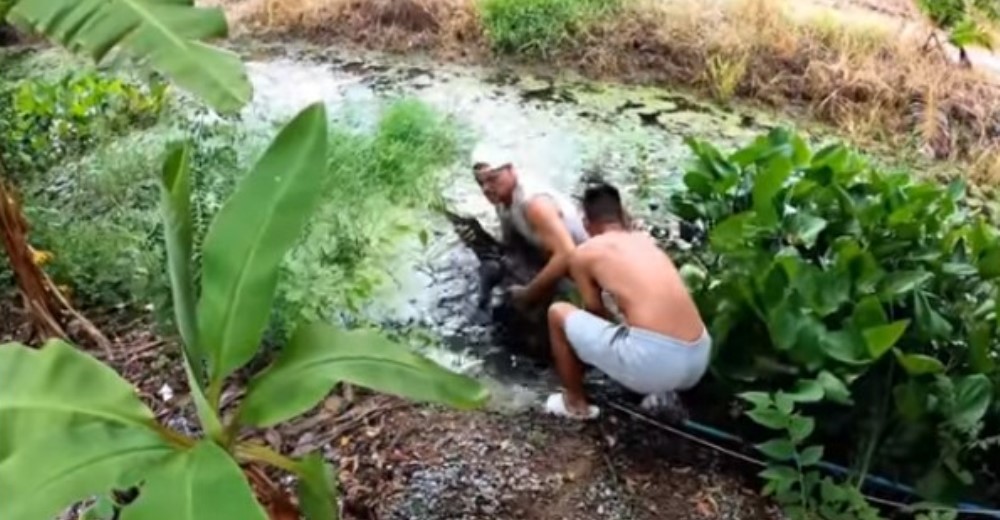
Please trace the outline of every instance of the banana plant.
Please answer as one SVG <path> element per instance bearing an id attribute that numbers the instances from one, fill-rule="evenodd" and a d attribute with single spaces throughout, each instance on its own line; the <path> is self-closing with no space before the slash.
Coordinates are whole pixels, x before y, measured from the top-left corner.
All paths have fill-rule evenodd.
<path id="1" fill-rule="evenodd" d="M 205 44 L 203 40 L 227 36 L 228 28 L 222 9 L 195 7 L 193 0 L 4 0 L 0 2 L 0 22 L 5 18 L 14 25 L 35 30 L 71 51 L 83 53 L 100 62 L 113 48 L 119 48 L 134 57 L 145 61 L 153 68 L 220 111 L 236 111 L 249 100 L 252 90 L 242 62 L 235 53 Z"/>
<path id="2" fill-rule="evenodd" d="M 139 486 L 139 496 L 119 512 L 122 520 L 161 519 L 167 510 L 175 520 L 234 518 L 248 520 L 268 518 L 242 471 L 248 465 L 270 465 L 297 476 L 298 509 L 309 520 L 328 520 L 339 516 L 332 470 L 318 452 L 293 460 L 257 442 L 237 439 L 242 426 L 268 427 L 308 411 L 341 381 L 418 400 L 468 409 L 482 405 L 488 394 L 477 381 L 449 371 L 370 329 L 343 330 L 323 323 L 301 325 L 271 365 L 250 379 L 243 401 L 221 421 L 219 398 L 225 379 L 256 355 L 272 306 L 282 260 L 298 238 L 323 197 L 328 134 L 325 107 L 318 103 L 303 110 L 282 129 L 212 222 L 204 242 L 199 295 L 193 276 L 190 152 L 186 143 L 169 148 L 162 172 L 162 213 L 176 321 L 183 344 L 183 363 L 203 434 L 192 438 L 160 424 L 129 383 L 108 366 L 63 341 L 53 340 L 36 350 L 19 344 L 0 345 L 0 494 L 0 519 L 35 520 L 52 518 L 69 504 L 114 489 Z"/>
<path id="3" fill-rule="evenodd" d="M 918 0 L 917 5 L 937 28 L 947 32 L 947 42 L 958 49 L 961 65 L 972 66 L 966 48 L 971 46 L 980 47 L 992 51 L 995 43 L 992 32 L 983 24 L 983 20 L 995 21 L 1000 19 L 1000 4 L 995 0 Z M 933 41 L 937 40 L 936 34 L 932 33 L 925 44 L 925 48 Z"/>

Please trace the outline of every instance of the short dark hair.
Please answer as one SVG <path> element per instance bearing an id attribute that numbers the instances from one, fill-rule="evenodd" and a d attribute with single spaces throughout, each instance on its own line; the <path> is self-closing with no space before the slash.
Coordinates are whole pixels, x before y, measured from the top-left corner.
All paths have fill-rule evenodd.
<path id="1" fill-rule="evenodd" d="M 596 223 L 617 223 L 625 220 L 621 199 L 618 189 L 608 183 L 600 183 L 586 188 L 582 198 L 582 204 L 585 216 L 588 221 Z"/>

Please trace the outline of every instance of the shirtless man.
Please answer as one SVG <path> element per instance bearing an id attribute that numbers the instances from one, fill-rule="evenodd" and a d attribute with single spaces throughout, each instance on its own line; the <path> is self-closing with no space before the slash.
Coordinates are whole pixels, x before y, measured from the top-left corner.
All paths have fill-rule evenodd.
<path id="1" fill-rule="evenodd" d="M 569 261 L 570 273 L 584 301 L 585 311 L 562 301 L 549 306 L 548 318 L 551 344 L 557 372 L 565 392 L 549 396 L 545 406 L 550 413 L 577 418 L 594 418 L 600 411 L 588 402 L 583 386 L 584 364 L 595 366 L 629 389 L 653 399 L 656 394 L 693 387 L 707 370 L 712 342 L 697 309 L 672 261 L 648 235 L 628 230 L 617 188 L 604 184 L 587 189 L 583 203 L 586 227 L 592 238 L 575 250 Z M 616 325 L 602 298 L 602 291 L 613 299 L 624 320 Z"/>
<path id="2" fill-rule="evenodd" d="M 568 274 L 568 259 L 574 248 L 588 238 L 581 217 L 572 202 L 554 191 L 527 182 L 518 175 L 512 163 L 502 152 L 482 143 L 473 152 L 472 160 L 475 177 L 485 196 L 495 206 L 502 229 L 502 241 L 509 246 L 519 237 L 542 258 L 545 264 L 528 284 L 511 287 L 510 295 L 516 306 L 522 309 L 550 301 L 560 283 Z"/>

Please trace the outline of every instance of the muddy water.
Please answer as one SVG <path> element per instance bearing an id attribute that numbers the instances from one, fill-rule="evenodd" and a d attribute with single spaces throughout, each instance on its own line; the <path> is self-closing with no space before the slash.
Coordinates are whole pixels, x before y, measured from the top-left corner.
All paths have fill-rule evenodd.
<path id="1" fill-rule="evenodd" d="M 309 48 L 290 49 L 286 43 L 277 55 L 268 49 L 257 49 L 267 57 L 248 62 L 256 97 L 244 114 L 246 120 L 281 121 L 316 99 L 326 102 L 333 116 L 362 124 L 373 121 L 380 102 L 399 96 L 416 97 L 454 118 L 464 130 L 466 150 L 482 139 L 508 151 L 519 172 L 569 193 L 577 193 L 582 182 L 599 176 L 619 184 L 634 212 L 652 219 L 665 218 L 658 210 L 665 191 L 678 181 L 688 154 L 683 138 L 692 136 L 735 145 L 766 129 L 768 124 L 761 115 L 717 108 L 671 92 L 647 88 L 633 88 L 578 81 L 571 78 L 549 78 L 504 71 L 407 61 L 373 55 L 351 56 Z M 402 240 L 392 263 L 386 266 L 393 279 L 364 313 L 388 327 L 429 330 L 433 346 L 427 353 L 454 368 L 482 373 L 499 382 L 496 389 L 507 404 L 517 407 L 534 401 L 534 392 L 554 384 L 548 373 L 491 345 L 489 316 L 475 307 L 478 262 L 474 254 L 463 246 L 447 222 L 431 212 L 415 212 L 414 219 L 429 223 L 430 241 Z M 453 211 L 480 218 L 488 227 L 496 225 L 492 210 L 478 191 L 467 165 L 460 161 L 444 174 L 442 194 Z"/>

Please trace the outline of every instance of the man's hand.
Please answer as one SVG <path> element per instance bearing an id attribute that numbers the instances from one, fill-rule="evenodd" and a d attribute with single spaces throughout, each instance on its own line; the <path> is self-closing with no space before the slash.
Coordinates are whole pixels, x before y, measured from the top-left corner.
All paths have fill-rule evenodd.
<path id="1" fill-rule="evenodd" d="M 509 287 L 509 292 L 511 301 L 517 310 L 525 311 L 531 306 L 531 299 L 527 286 L 516 284 Z"/>
<path id="2" fill-rule="evenodd" d="M 574 241 L 565 226 L 558 207 L 550 197 L 540 196 L 531 200 L 526 207 L 526 216 L 550 256 L 545 266 L 532 280 L 525 289 L 526 294 L 525 298 L 532 302 L 538 301 L 554 290 L 560 278 L 568 274 L 568 260 L 575 248 Z"/>

